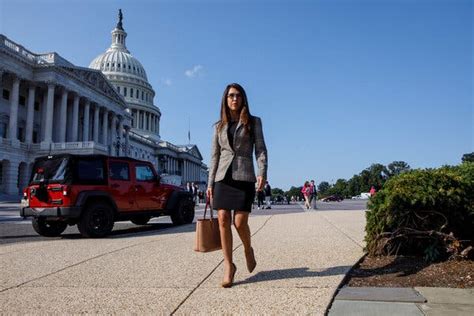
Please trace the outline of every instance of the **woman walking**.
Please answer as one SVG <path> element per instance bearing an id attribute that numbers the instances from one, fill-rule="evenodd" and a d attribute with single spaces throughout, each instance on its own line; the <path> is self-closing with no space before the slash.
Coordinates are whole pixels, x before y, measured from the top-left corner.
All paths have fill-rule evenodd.
<path id="1" fill-rule="evenodd" d="M 212 147 L 207 194 L 213 202 L 213 208 L 217 210 L 224 261 L 224 276 L 221 286 L 231 288 L 237 268 L 233 262 L 232 255 L 232 233 L 231 229 L 232 217 L 231 211 L 234 210 L 233 223 L 243 244 L 248 272 L 255 270 L 256 262 L 253 249 L 251 245 L 251 236 L 248 224 L 248 219 L 255 196 L 255 182 L 257 182 L 257 191 L 262 191 L 267 173 L 267 152 L 263 135 L 261 119 L 250 114 L 249 106 L 245 90 L 238 83 L 232 83 L 225 88 L 221 102 L 220 119 L 215 125 Z M 258 173 L 256 178 L 253 163 L 253 150 L 255 154 L 258 168 Z"/>
<path id="2" fill-rule="evenodd" d="M 305 205 L 306 209 L 310 209 L 311 207 L 310 201 L 311 189 L 310 185 L 308 181 L 306 181 L 303 186 L 301 191 L 304 197 L 305 201 Z"/>

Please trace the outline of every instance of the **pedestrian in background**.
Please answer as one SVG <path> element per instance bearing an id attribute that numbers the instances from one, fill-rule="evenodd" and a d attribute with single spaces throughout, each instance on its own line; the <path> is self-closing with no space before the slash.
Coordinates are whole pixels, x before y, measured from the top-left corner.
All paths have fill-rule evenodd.
<path id="1" fill-rule="evenodd" d="M 212 146 L 207 195 L 213 202 L 213 208 L 217 209 L 222 249 L 224 257 L 224 276 L 221 286 L 231 288 L 237 268 L 233 262 L 232 232 L 231 227 L 233 209 L 233 222 L 243 245 L 248 271 L 252 272 L 255 268 L 256 262 L 253 249 L 251 245 L 251 237 L 248 219 L 255 196 L 255 182 L 257 182 L 257 191 L 262 191 L 267 174 L 267 152 L 262 129 L 261 119 L 250 114 L 249 107 L 245 90 L 238 84 L 234 83 L 227 86 L 224 91 L 221 102 L 220 119 L 215 125 Z M 257 178 L 255 175 L 253 163 L 253 152 L 255 152 L 258 169 Z"/>
<path id="2" fill-rule="evenodd" d="M 257 201 L 258 209 L 263 209 L 264 207 L 265 194 L 264 194 L 263 190 L 259 190 L 261 191 L 257 191 Z"/>
<path id="3" fill-rule="evenodd" d="M 317 188 L 314 180 L 311 180 L 310 187 L 310 205 L 312 209 L 317 209 L 317 204 L 316 206 L 317 198 Z"/>
<path id="4" fill-rule="evenodd" d="M 264 193 L 265 195 L 266 209 L 271 209 L 271 186 L 270 186 L 268 181 L 265 182 Z"/>
<path id="5" fill-rule="evenodd" d="M 310 202 L 309 200 L 311 192 L 310 191 L 310 185 L 308 181 L 305 181 L 304 185 L 302 188 L 301 192 L 303 195 L 305 201 L 304 206 L 307 208 L 305 209 L 310 209 Z"/>

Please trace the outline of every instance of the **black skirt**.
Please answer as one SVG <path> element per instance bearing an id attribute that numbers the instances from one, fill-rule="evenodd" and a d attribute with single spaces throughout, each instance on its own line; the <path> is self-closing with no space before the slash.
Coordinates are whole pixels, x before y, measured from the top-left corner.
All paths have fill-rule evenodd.
<path id="1" fill-rule="evenodd" d="M 232 167 L 230 166 L 227 171 L 224 179 L 215 183 L 213 193 L 213 208 L 216 210 L 220 209 L 229 210 L 251 212 L 252 206 L 255 196 L 255 182 L 243 181 L 239 181 L 232 179 Z"/>

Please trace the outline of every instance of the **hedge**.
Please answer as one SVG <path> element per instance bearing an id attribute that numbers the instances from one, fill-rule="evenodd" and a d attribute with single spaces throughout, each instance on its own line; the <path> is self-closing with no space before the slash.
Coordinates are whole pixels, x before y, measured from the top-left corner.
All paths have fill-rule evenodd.
<path id="1" fill-rule="evenodd" d="M 453 257 L 464 257 L 472 255 L 474 235 L 474 163 L 466 162 L 458 166 L 447 166 L 437 169 L 415 170 L 398 175 L 388 180 L 380 191 L 370 199 L 368 206 L 366 230 L 366 249 L 370 255 L 387 255 L 391 254 L 416 255 L 423 255 L 426 259 L 431 261 Z"/>

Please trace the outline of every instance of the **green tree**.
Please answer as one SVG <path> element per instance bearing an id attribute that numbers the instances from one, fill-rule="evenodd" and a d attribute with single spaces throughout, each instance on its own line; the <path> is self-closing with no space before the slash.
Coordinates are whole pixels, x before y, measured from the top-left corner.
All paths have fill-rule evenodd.
<path id="1" fill-rule="evenodd" d="M 462 156 L 462 162 L 474 162 L 474 152 L 470 152 L 472 153 L 467 153 Z"/>
<path id="2" fill-rule="evenodd" d="M 272 188 L 271 190 L 272 196 L 276 196 L 280 195 L 282 196 L 284 195 L 284 191 L 282 189 L 278 188 Z"/>
<path id="3" fill-rule="evenodd" d="M 347 192 L 348 196 L 355 196 L 360 194 L 361 193 L 360 186 L 360 176 L 358 175 L 354 175 L 347 183 Z"/>
<path id="4" fill-rule="evenodd" d="M 412 169 L 410 167 L 406 162 L 402 161 L 394 161 L 387 166 L 388 172 L 388 177 L 392 177 L 408 171 Z"/>
<path id="5" fill-rule="evenodd" d="M 319 194 L 323 196 L 327 194 L 327 193 L 330 188 L 330 184 L 326 181 L 322 181 L 317 187 L 317 191 L 318 189 Z"/>
<path id="6" fill-rule="evenodd" d="M 302 200 L 303 196 L 301 192 L 302 186 L 298 187 L 296 187 L 292 186 L 289 191 L 286 192 L 287 197 L 290 198 L 292 197 L 290 196 L 299 197 L 301 198 Z"/>
<path id="7" fill-rule="evenodd" d="M 383 186 L 383 185 L 388 178 L 389 173 L 387 169 L 384 165 L 377 163 L 371 165 L 368 169 L 369 173 L 369 180 L 367 184 L 367 192 L 370 190 L 371 186 L 374 186 L 376 190 L 380 190 Z"/>
<path id="8" fill-rule="evenodd" d="M 328 190 L 330 194 L 337 194 L 345 197 L 346 195 L 347 197 L 347 181 L 344 179 L 338 179 L 334 185 Z"/>

